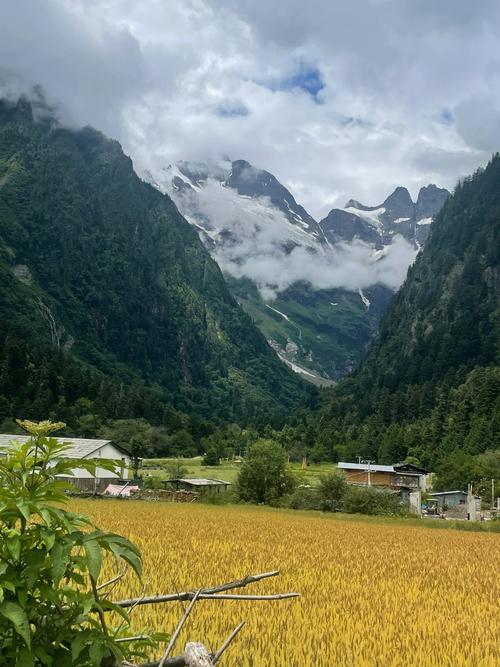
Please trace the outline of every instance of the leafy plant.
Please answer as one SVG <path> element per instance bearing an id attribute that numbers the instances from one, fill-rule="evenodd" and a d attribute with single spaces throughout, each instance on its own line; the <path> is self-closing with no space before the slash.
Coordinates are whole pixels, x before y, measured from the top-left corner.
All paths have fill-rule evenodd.
<path id="1" fill-rule="evenodd" d="M 141 558 L 138 549 L 128 540 L 118 535 L 100 530 L 89 519 L 61 507 L 67 500 L 65 491 L 72 485 L 59 477 L 71 476 L 74 463 L 65 456 L 67 448 L 48 434 L 64 427 L 64 423 L 18 421 L 32 437 L 24 444 L 13 442 L 0 463 L 0 664 L 33 667 L 37 665 L 64 666 L 96 666 L 109 667 L 120 664 L 123 659 L 142 654 L 138 646 L 154 643 L 155 637 L 146 637 L 141 644 L 128 641 L 130 622 L 129 615 L 106 598 L 106 586 L 98 583 L 106 553 L 113 558 L 116 566 L 128 566 L 139 578 L 141 574 Z M 94 473 L 96 463 L 84 459 L 78 461 L 78 467 Z M 114 462 L 99 460 L 99 466 L 114 469 Z"/>
<path id="2" fill-rule="evenodd" d="M 287 466 L 287 455 L 279 444 L 271 440 L 260 439 L 249 448 L 248 455 L 241 467 L 237 481 L 237 492 L 242 501 L 257 503 L 273 503 L 283 496 L 292 492 L 296 485 L 296 481 Z"/>

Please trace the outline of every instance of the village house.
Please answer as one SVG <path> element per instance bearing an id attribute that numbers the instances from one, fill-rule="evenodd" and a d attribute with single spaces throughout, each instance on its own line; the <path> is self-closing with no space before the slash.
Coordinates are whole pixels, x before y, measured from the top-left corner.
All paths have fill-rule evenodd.
<path id="1" fill-rule="evenodd" d="M 429 506 L 436 508 L 437 512 L 449 518 L 475 520 L 481 517 L 481 497 L 472 493 L 472 485 L 469 485 L 468 491 L 456 490 L 429 493 Z"/>
<path id="2" fill-rule="evenodd" d="M 426 483 L 428 471 L 412 464 L 402 463 L 391 465 L 379 465 L 371 463 L 357 463 L 339 462 L 337 467 L 344 472 L 347 482 L 351 484 L 376 487 L 389 489 L 400 496 L 402 501 L 409 504 L 417 514 L 421 515 L 422 491 L 426 491 Z"/>
<path id="3" fill-rule="evenodd" d="M 348 483 L 354 484 L 380 486 L 396 490 L 400 490 L 404 489 L 426 491 L 426 478 L 428 471 L 412 464 L 402 463 L 391 465 L 382 465 L 362 463 L 355 463 L 339 462 L 337 467 L 344 472 Z"/>
<path id="4" fill-rule="evenodd" d="M 121 447 L 114 444 L 109 440 L 88 439 L 65 437 L 58 437 L 58 441 L 70 446 L 64 456 L 75 461 L 75 466 L 72 471 L 73 475 L 66 478 L 80 490 L 99 493 L 104 491 L 110 483 L 116 483 L 120 480 L 128 480 L 132 474 L 130 469 L 132 461 L 129 453 Z M 117 461 L 117 465 L 114 473 L 96 465 L 95 475 L 84 469 L 78 467 L 78 460 L 93 460 L 103 459 Z M 0 456 L 4 455 L 11 442 L 15 441 L 23 443 L 29 440 L 29 436 L 4 434 L 0 434 Z"/>

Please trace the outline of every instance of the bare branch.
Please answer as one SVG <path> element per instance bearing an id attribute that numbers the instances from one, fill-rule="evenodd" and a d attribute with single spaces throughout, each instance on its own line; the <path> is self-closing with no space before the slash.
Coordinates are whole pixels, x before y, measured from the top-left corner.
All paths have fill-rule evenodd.
<path id="1" fill-rule="evenodd" d="M 197 591 L 191 601 L 188 607 L 184 613 L 177 626 L 166 648 L 161 660 L 160 659 L 159 667 L 164 667 L 165 662 L 177 639 L 181 630 L 188 618 L 198 598 L 200 591 Z"/>
<path id="2" fill-rule="evenodd" d="M 102 608 L 100 605 L 100 600 L 98 592 L 96 583 L 93 576 L 89 574 L 89 577 L 95 601 L 97 605 L 97 611 L 101 624 L 104 634 L 108 636 L 108 631 L 105 616 Z"/>
<path id="3" fill-rule="evenodd" d="M 148 597 L 135 598 L 127 600 L 123 600 L 113 603 L 123 608 L 128 608 L 136 605 L 149 604 L 153 604 L 165 602 L 192 600 L 197 591 L 187 591 L 185 592 Z M 202 589 L 199 596 L 202 600 L 206 596 L 237 588 L 249 586 L 247 585 L 261 580 L 279 575 L 279 570 L 255 575 L 248 575 L 242 579 Z"/>
<path id="4" fill-rule="evenodd" d="M 205 594 L 203 593 L 198 596 L 198 599 L 225 600 L 240 600 L 263 601 L 280 600 L 296 598 L 302 596 L 298 593 L 291 592 L 293 593 L 287 593 L 263 595 L 226 594 Z"/>
<path id="5" fill-rule="evenodd" d="M 231 633 L 228 637 L 224 642 L 220 648 L 215 654 L 213 658 L 213 664 L 215 665 L 221 657 L 222 655 L 232 642 L 241 630 L 245 624 L 245 621 L 242 621 Z"/>

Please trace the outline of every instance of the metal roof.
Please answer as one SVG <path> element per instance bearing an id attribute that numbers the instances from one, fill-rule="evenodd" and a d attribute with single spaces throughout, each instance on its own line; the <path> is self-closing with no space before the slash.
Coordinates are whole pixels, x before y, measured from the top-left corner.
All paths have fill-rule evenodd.
<path id="1" fill-rule="evenodd" d="M 368 464 L 354 463 L 343 462 L 339 462 L 336 466 L 340 469 L 349 469 L 362 471 L 367 472 L 368 470 Z M 370 464 L 370 472 L 396 472 L 393 465 L 382 465 Z"/>
<path id="2" fill-rule="evenodd" d="M 218 479 L 200 478 L 176 478 L 174 479 L 163 480 L 163 483 L 180 482 L 195 486 L 210 486 L 229 485 L 232 483 L 227 481 Z"/>
<path id="3" fill-rule="evenodd" d="M 462 494 L 467 495 L 467 492 L 459 490 L 452 490 L 454 491 L 434 492 L 433 492 L 428 495 L 433 496 L 438 496 L 454 494 Z"/>
<path id="4" fill-rule="evenodd" d="M 121 447 L 116 445 L 109 440 L 73 438 L 69 437 L 61 437 L 57 439 L 59 443 L 69 444 L 70 448 L 64 455 L 64 457 L 78 459 L 90 457 L 90 455 L 96 452 L 104 446 L 109 444 L 119 451 L 127 455 L 129 454 Z M 2 434 L 0 434 L 0 451 L 9 447 L 12 440 L 23 443 L 30 439 L 30 436 Z"/>
<path id="5" fill-rule="evenodd" d="M 411 475 L 418 476 L 426 473 L 427 471 L 411 464 L 401 464 L 387 465 L 370 464 L 370 472 L 377 472 L 400 473 L 406 475 Z M 339 462 L 337 465 L 338 469 L 357 470 L 367 472 L 368 470 L 368 464 L 360 463 Z"/>

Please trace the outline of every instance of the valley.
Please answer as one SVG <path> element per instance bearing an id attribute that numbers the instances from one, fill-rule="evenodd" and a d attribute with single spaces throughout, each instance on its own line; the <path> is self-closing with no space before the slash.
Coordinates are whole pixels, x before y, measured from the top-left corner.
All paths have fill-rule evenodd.
<path id="1" fill-rule="evenodd" d="M 182 213 L 195 228 L 206 247 L 222 269 L 231 292 L 263 333 L 280 358 L 304 378 L 316 384 L 327 386 L 356 368 L 375 333 L 392 295 L 418 251 L 425 243 L 432 217 L 436 215 L 449 194 L 447 190 L 431 185 L 420 190 L 415 204 L 406 188 L 398 187 L 380 206 L 365 206 L 354 200 L 348 201 L 344 209 L 332 209 L 325 218 L 317 222 L 273 175 L 242 160 L 212 164 L 181 161 L 154 174 L 147 172 L 144 178 L 173 198 Z M 349 279 L 338 276 L 338 265 L 351 264 Z M 280 310 L 286 317 L 272 317 L 268 309 Z"/>

